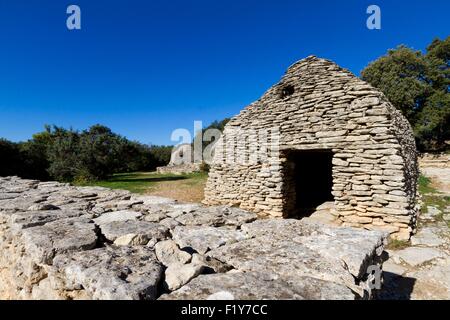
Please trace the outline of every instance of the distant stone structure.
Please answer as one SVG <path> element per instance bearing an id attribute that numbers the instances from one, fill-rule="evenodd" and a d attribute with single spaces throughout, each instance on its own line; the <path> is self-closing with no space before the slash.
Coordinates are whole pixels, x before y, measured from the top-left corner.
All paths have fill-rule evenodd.
<path id="1" fill-rule="evenodd" d="M 171 158 L 169 164 L 166 166 L 157 168 L 157 172 L 162 174 L 165 173 L 170 173 L 179 174 L 196 172 L 200 171 L 200 163 L 194 163 L 194 157 L 191 144 L 180 144 L 182 145 L 175 146 L 171 154 Z"/>
<path id="2" fill-rule="evenodd" d="M 415 142 L 410 124 L 382 93 L 346 70 L 331 61 L 311 56 L 292 65 L 280 82 L 271 88 L 258 100 L 243 110 L 228 123 L 217 146 L 206 187 L 204 203 L 211 205 L 225 204 L 232 205 L 263 215 L 277 217 L 307 216 L 319 205 L 328 201 L 335 201 L 333 213 L 343 225 L 388 231 L 396 239 L 408 239 L 415 230 L 417 214 L 417 187 L 418 169 Z"/>
<path id="3" fill-rule="evenodd" d="M 192 148 L 191 144 L 182 144 L 175 147 L 174 148 L 171 154 L 171 158 L 169 164 L 169 166 L 174 166 L 178 165 L 189 164 L 193 162 L 193 159 Z"/>

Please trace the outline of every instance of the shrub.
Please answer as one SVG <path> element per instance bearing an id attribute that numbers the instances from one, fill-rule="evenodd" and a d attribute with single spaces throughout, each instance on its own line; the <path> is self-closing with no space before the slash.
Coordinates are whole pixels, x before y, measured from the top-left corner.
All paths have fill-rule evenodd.
<path id="1" fill-rule="evenodd" d="M 443 151 L 450 148 L 449 142 L 450 136 L 450 36 L 443 40 L 436 39 L 429 45 L 425 54 L 419 51 L 415 51 L 405 46 L 400 46 L 396 49 L 390 51 L 384 56 L 369 64 L 361 73 L 363 79 L 381 90 L 393 104 L 409 121 L 413 127 L 417 142 L 418 149 L 422 151 Z"/>

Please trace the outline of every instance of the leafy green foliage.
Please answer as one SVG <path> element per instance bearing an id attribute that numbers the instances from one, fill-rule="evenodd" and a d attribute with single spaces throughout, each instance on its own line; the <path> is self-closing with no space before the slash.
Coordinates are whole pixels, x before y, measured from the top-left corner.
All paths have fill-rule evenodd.
<path id="1" fill-rule="evenodd" d="M 208 173 L 210 170 L 210 165 L 204 162 L 203 161 L 200 165 L 200 171 L 206 173 Z"/>
<path id="2" fill-rule="evenodd" d="M 203 129 L 202 130 L 202 152 L 204 151 L 207 146 L 211 144 L 215 144 L 217 141 L 216 142 L 213 138 L 212 141 L 205 141 L 204 136 L 205 132 L 210 129 L 216 129 L 223 133 L 223 131 L 226 125 L 230 120 L 230 118 L 226 118 L 218 122 L 217 120 L 213 121 L 210 125 Z M 196 139 L 198 138 L 198 134 L 195 138 Z M 192 145 L 192 147 L 194 143 L 193 141 Z"/>
<path id="3" fill-rule="evenodd" d="M 24 178 L 28 178 L 46 180 L 50 177 L 47 171 L 48 165 L 46 154 L 46 148 L 44 147 L 38 142 L 31 141 L 23 143 L 13 143 L 3 139 L 0 139 L 0 176 L 7 176 L 16 175 Z"/>
<path id="4" fill-rule="evenodd" d="M 362 79 L 368 82 L 382 91 L 394 105 L 398 109 L 402 112 L 412 125 L 416 137 L 418 148 L 422 151 L 443 151 L 449 148 L 450 132 L 450 36 L 444 40 L 436 39 L 429 45 L 425 54 L 419 51 L 415 51 L 405 46 L 400 46 L 396 49 L 388 51 L 386 55 L 371 63 L 361 72 Z"/>
<path id="5" fill-rule="evenodd" d="M 419 186 L 419 190 L 420 194 L 425 195 L 423 194 L 433 193 L 437 191 L 432 187 L 431 186 L 431 179 L 423 175 L 420 175 L 418 181 Z"/>
<path id="6" fill-rule="evenodd" d="M 14 143 L 4 140 L 0 140 L 0 176 L 17 175 L 23 177 L 43 180 L 54 179 L 60 181 L 70 182 L 74 181 L 80 183 L 108 178 L 113 174 L 119 172 L 127 172 L 143 170 L 152 170 L 159 166 L 169 163 L 171 147 L 167 146 L 148 146 L 132 141 L 112 132 L 109 128 L 101 125 L 95 125 L 81 132 L 54 126 L 46 126 L 45 131 L 35 134 L 31 140 L 21 143 Z"/>
<path id="7" fill-rule="evenodd" d="M 131 141 L 113 132 L 107 127 L 97 124 L 82 132 L 55 126 L 46 126 L 44 131 L 34 134 L 32 139 L 21 143 L 15 143 L 0 139 L 0 176 L 16 175 L 26 178 L 44 180 L 53 179 L 66 182 L 75 182 L 80 184 L 109 179 L 113 174 L 155 170 L 159 166 L 164 166 L 169 163 L 173 146 L 145 145 L 135 141 Z M 223 129 L 228 120 L 214 122 L 207 128 Z M 208 170 L 206 165 L 203 170 Z"/>
<path id="8" fill-rule="evenodd" d="M 404 249 L 410 246 L 410 242 L 408 241 L 402 240 L 390 239 L 388 244 L 386 247 L 386 249 L 391 250 L 399 250 Z"/>
<path id="9" fill-rule="evenodd" d="M 204 131 L 206 131 L 208 129 L 217 129 L 221 131 L 223 131 L 226 125 L 230 120 L 230 118 L 226 118 L 220 121 L 216 121 L 218 120 L 213 121 Z"/>
<path id="10" fill-rule="evenodd" d="M 47 155 L 49 160 L 50 165 L 48 171 L 51 177 L 59 181 L 71 181 L 84 170 L 78 160 L 78 156 L 80 155 L 80 147 L 79 142 L 80 138 L 78 133 L 72 130 L 67 130 L 55 127 L 52 133 L 52 139 L 48 149 Z"/>
<path id="11" fill-rule="evenodd" d="M 17 175 L 20 171 L 20 162 L 21 158 L 20 151 L 18 145 L 3 139 L 0 139 L 0 176 Z"/>
<path id="12" fill-rule="evenodd" d="M 149 166 L 149 169 L 155 170 L 154 169 L 159 166 L 163 166 L 167 165 L 170 161 L 173 146 L 159 146 L 153 145 L 149 147 L 149 152 L 152 158 L 153 158 L 153 162 L 151 166 Z"/>
<path id="13" fill-rule="evenodd" d="M 50 127 L 47 126 L 45 131 L 37 134 L 33 135 L 33 139 L 19 144 L 21 155 L 21 162 L 22 164 L 21 169 L 22 173 L 20 175 L 26 178 L 30 178 L 42 180 L 47 180 L 51 178 L 47 170 L 50 165 L 47 155 L 48 147 L 52 141 L 52 137 L 50 131 Z"/>
<path id="14" fill-rule="evenodd" d="M 425 213 L 428 212 L 428 207 L 431 206 L 437 208 L 442 212 L 436 217 L 438 221 L 445 222 L 443 218 L 443 213 L 448 206 L 450 206 L 450 196 L 441 193 L 433 187 L 431 179 L 423 175 L 419 175 L 419 191 L 422 197 L 422 206 L 421 211 Z M 450 225 L 447 221 L 447 223 L 450 228 Z"/>

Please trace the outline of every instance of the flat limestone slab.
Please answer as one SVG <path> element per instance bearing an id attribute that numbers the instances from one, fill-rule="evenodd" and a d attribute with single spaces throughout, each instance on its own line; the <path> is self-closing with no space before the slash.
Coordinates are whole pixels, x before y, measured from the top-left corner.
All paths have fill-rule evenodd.
<path id="1" fill-rule="evenodd" d="M 142 216 L 142 214 L 138 212 L 127 210 L 122 210 L 120 211 L 108 212 L 103 214 L 99 217 L 94 219 L 95 223 L 99 225 L 105 224 L 113 222 L 121 221 L 138 220 L 136 219 Z"/>
<path id="2" fill-rule="evenodd" d="M 408 273 L 407 276 L 413 278 L 418 279 L 411 296 L 411 299 L 435 299 L 450 300 L 450 257 L 448 256 L 444 259 L 440 259 L 437 263 L 422 270 L 413 271 Z"/>
<path id="3" fill-rule="evenodd" d="M 242 232 L 226 228 L 217 228 L 206 226 L 178 226 L 172 231 L 173 239 L 179 246 L 181 248 L 191 248 L 201 254 L 205 254 L 208 250 L 218 248 L 228 243 L 232 243 L 243 240 L 247 237 Z"/>
<path id="4" fill-rule="evenodd" d="M 110 241 L 114 242 L 116 239 L 126 235 L 133 234 L 148 239 L 148 241 L 152 239 L 156 241 L 164 239 L 169 235 L 168 228 L 156 223 L 148 222 L 144 221 L 128 220 L 130 221 L 115 221 L 108 223 L 101 224 L 101 233 Z"/>
<path id="5" fill-rule="evenodd" d="M 441 251 L 432 248 L 411 247 L 395 252 L 393 257 L 394 261 L 399 259 L 404 262 L 411 266 L 417 266 L 423 264 L 432 260 L 439 257 L 442 257 L 443 255 Z"/>
<path id="6" fill-rule="evenodd" d="M 199 207 L 192 210 L 183 215 L 176 217 L 176 220 L 185 225 L 222 226 L 233 226 L 237 227 L 242 225 L 242 224 L 251 222 L 257 220 L 257 215 L 241 209 L 226 206 L 210 207 L 199 206 Z"/>
<path id="7" fill-rule="evenodd" d="M 167 298 L 194 299 L 216 299 L 220 298 L 247 299 L 343 299 L 370 298 L 371 291 L 366 282 L 367 265 L 381 265 L 379 257 L 384 243 L 384 233 L 348 228 L 338 228 L 305 221 L 276 219 L 255 221 L 257 215 L 234 207 L 179 203 L 168 199 L 132 195 L 128 192 L 94 187 L 82 188 L 54 182 L 43 183 L 15 178 L 0 178 L 0 195 L 4 195 L 0 201 L 0 266 L 2 282 L 0 296 L 15 299 L 156 299 L 168 289 L 172 291 Z"/>
<path id="8" fill-rule="evenodd" d="M 58 255 L 54 260 L 53 266 L 55 271 L 60 274 L 59 279 L 63 274 L 62 284 L 60 290 L 71 290 L 83 288 L 91 299 L 99 300 L 137 300 L 141 299 L 150 300 L 156 299 L 158 284 L 162 277 L 163 269 L 161 265 L 157 262 L 156 257 L 153 251 L 146 246 L 140 247 L 109 247 L 96 249 L 88 251 L 77 252 L 65 255 Z"/>
<path id="9" fill-rule="evenodd" d="M 51 222 L 63 219 L 77 217 L 81 216 L 86 213 L 80 211 L 72 210 L 50 210 L 46 211 L 33 211 L 17 212 L 10 215 L 10 220 L 13 230 L 17 231 L 28 228 L 44 225 Z"/>
<path id="10" fill-rule="evenodd" d="M 51 264 L 54 257 L 58 254 L 74 251 L 89 250 L 95 248 L 97 241 L 97 237 L 95 224 L 88 218 L 79 217 L 77 218 L 72 218 L 55 221 L 44 225 L 32 228 L 28 228 L 24 230 L 22 236 L 28 256 L 29 254 L 35 263 L 40 263 Z"/>
<path id="11" fill-rule="evenodd" d="M 355 299 L 355 295 L 351 290 L 344 286 L 308 277 L 302 277 L 297 280 L 297 285 L 293 285 L 283 280 L 270 278 L 267 274 L 263 273 L 251 272 L 246 273 L 240 272 L 230 272 L 222 274 L 217 274 L 201 275 L 191 281 L 183 287 L 169 294 L 161 296 L 159 300 L 265 300 L 269 299 L 274 300 L 351 300 Z"/>
<path id="12" fill-rule="evenodd" d="M 264 236 L 256 238 L 242 241 L 232 244 L 223 246 L 208 252 L 209 256 L 232 266 L 236 269 L 247 272 L 254 272 L 265 273 L 285 279 L 295 278 L 300 279 L 303 277 L 308 276 L 345 285 L 351 287 L 355 281 L 353 276 L 346 269 L 343 263 L 338 259 L 326 258 L 319 253 L 312 250 L 300 243 L 289 240 L 275 240 L 268 236 Z"/>
<path id="13" fill-rule="evenodd" d="M 347 228 L 334 228 L 314 223 L 292 220 L 272 219 L 274 220 L 262 220 L 242 226 L 242 231 L 253 238 L 222 246 L 207 253 L 211 257 L 223 262 L 241 271 L 267 273 L 298 285 L 295 279 L 301 279 L 306 276 L 335 283 L 346 286 L 361 294 L 363 293 L 355 285 L 355 281 L 364 280 L 368 265 L 379 265 L 384 239 L 383 233 Z"/>
<path id="14" fill-rule="evenodd" d="M 418 246 L 436 247 L 445 244 L 445 240 L 437 235 L 440 233 L 442 233 L 442 231 L 435 227 L 425 227 L 422 229 L 416 234 L 412 237 L 411 238 L 411 244 L 414 246 L 420 245 Z M 445 227 L 444 232 L 446 231 Z"/>
<path id="15" fill-rule="evenodd" d="M 283 219 L 272 219 L 270 220 L 260 220 L 250 224 L 246 224 L 242 226 L 242 230 L 250 236 L 255 238 L 262 237 L 277 240 L 291 241 L 318 253 L 326 259 L 336 259 L 345 264 L 346 268 L 357 278 L 362 278 L 372 257 L 381 255 L 385 238 L 388 234 L 377 231 L 371 231 L 352 228 L 340 228 L 324 225 L 319 223 L 301 220 Z"/>

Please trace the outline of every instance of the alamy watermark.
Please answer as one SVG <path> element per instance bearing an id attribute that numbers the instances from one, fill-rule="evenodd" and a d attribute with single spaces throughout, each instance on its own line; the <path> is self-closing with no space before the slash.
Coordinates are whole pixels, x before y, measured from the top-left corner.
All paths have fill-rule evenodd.
<path id="1" fill-rule="evenodd" d="M 81 28 L 81 10 L 79 6 L 77 5 L 69 5 L 67 8 L 66 13 L 70 16 L 68 16 L 66 21 L 66 25 L 69 30 L 80 30 Z"/>
<path id="2" fill-rule="evenodd" d="M 366 21 L 366 25 L 369 30 L 380 30 L 381 28 L 381 10 L 379 6 L 377 5 L 370 5 L 367 9 L 366 13 L 370 15 Z"/>
<path id="3" fill-rule="evenodd" d="M 72 4 L 68 6 L 66 12 L 70 16 L 68 16 L 66 21 L 66 25 L 69 30 L 81 30 L 81 8 L 77 5 Z M 367 7 L 366 13 L 370 16 L 367 18 L 366 25 L 369 30 L 381 30 L 381 8 L 377 5 L 371 5 Z"/>
<path id="4" fill-rule="evenodd" d="M 367 269 L 368 281 L 367 279 L 368 286 L 370 289 L 374 289 L 378 290 L 381 289 L 382 270 L 381 269 L 378 265 L 370 265 Z"/>

